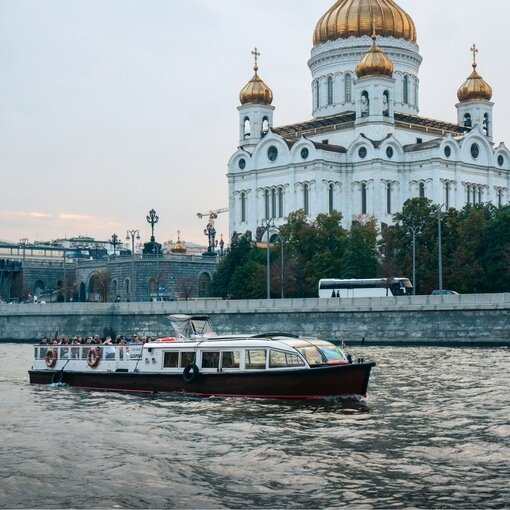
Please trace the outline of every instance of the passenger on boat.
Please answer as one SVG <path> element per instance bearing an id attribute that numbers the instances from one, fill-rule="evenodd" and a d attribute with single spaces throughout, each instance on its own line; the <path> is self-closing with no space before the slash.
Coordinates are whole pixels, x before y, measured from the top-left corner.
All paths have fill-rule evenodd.
<path id="1" fill-rule="evenodd" d="M 132 336 L 132 340 L 128 343 L 137 344 L 143 343 L 142 342 L 142 341 L 139 337 L 139 336 L 135 334 Z"/>

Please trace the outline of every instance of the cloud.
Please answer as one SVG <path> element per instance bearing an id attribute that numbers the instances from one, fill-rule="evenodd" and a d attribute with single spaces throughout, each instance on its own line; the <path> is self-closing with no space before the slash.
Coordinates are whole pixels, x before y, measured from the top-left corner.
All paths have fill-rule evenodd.
<path id="1" fill-rule="evenodd" d="M 8 218 L 11 217 L 20 217 L 41 218 L 51 218 L 51 214 L 43 212 L 31 211 L 4 211 L 1 215 Z"/>
<path id="2" fill-rule="evenodd" d="M 59 219 L 64 220 L 81 222 L 82 221 L 89 221 L 93 219 L 92 217 L 87 215 L 73 214 L 63 213 L 59 213 Z"/>

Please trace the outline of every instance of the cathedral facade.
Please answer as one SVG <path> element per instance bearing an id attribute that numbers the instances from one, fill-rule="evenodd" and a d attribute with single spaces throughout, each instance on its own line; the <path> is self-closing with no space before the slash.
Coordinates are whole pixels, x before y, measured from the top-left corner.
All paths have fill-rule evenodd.
<path id="1" fill-rule="evenodd" d="M 254 76 L 241 91 L 239 111 L 239 145 L 228 164 L 230 234 L 256 231 L 269 223 L 280 226 L 291 212 L 301 209 L 310 217 L 336 210 L 342 213 L 345 228 L 349 228 L 352 222 L 374 216 L 380 224 L 391 224 L 393 216 L 410 197 L 426 197 L 447 209 L 488 202 L 501 206 L 510 203 L 510 152 L 503 143 L 494 144 L 492 90 L 477 71 L 477 48 L 473 46 L 472 72 L 458 90 L 458 120 L 456 124 L 419 116 L 419 70 L 421 62 L 415 25 L 411 17 L 392 0 L 338 0 L 318 21 L 314 34 L 314 44 L 308 64 L 312 75 L 312 120 L 276 128 L 273 124 L 273 93 L 258 75 L 257 50 L 253 52 L 255 59 Z"/>

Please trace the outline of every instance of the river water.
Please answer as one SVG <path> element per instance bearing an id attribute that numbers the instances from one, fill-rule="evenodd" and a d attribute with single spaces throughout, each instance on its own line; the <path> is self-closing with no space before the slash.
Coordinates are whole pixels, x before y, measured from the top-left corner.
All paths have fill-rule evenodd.
<path id="1" fill-rule="evenodd" d="M 30 386 L 26 371 L 31 366 L 32 350 L 30 345 L 0 344 L 0 423 L 1 429 L 0 508 L 327 508 L 344 506 L 359 508 L 501 508 L 510 507 L 510 348 L 474 349 L 428 347 L 353 347 L 352 354 L 377 361 L 369 387 L 368 405 L 364 406 L 334 402 L 293 402 L 241 399 L 194 399 L 170 395 L 140 396 L 80 390 L 62 386 Z"/>

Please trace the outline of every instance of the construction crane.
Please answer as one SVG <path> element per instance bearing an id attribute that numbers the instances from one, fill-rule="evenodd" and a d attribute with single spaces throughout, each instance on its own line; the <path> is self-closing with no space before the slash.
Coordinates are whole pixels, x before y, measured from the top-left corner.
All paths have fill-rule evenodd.
<path id="1" fill-rule="evenodd" d="M 211 221 L 218 218 L 218 214 L 225 212 L 228 212 L 229 208 L 222 208 L 220 209 L 212 210 L 206 213 L 197 213 L 197 217 L 199 218 L 203 218 L 204 216 L 208 216 L 210 222 Z"/>
<path id="2" fill-rule="evenodd" d="M 215 256 L 216 242 L 215 238 L 216 234 L 216 230 L 214 227 L 214 220 L 217 219 L 218 215 L 229 210 L 228 208 L 222 208 L 220 209 L 212 210 L 206 213 L 197 213 L 198 218 L 208 217 L 208 223 L 204 231 L 204 235 L 208 236 L 208 249 L 206 254 L 211 256 Z"/>

